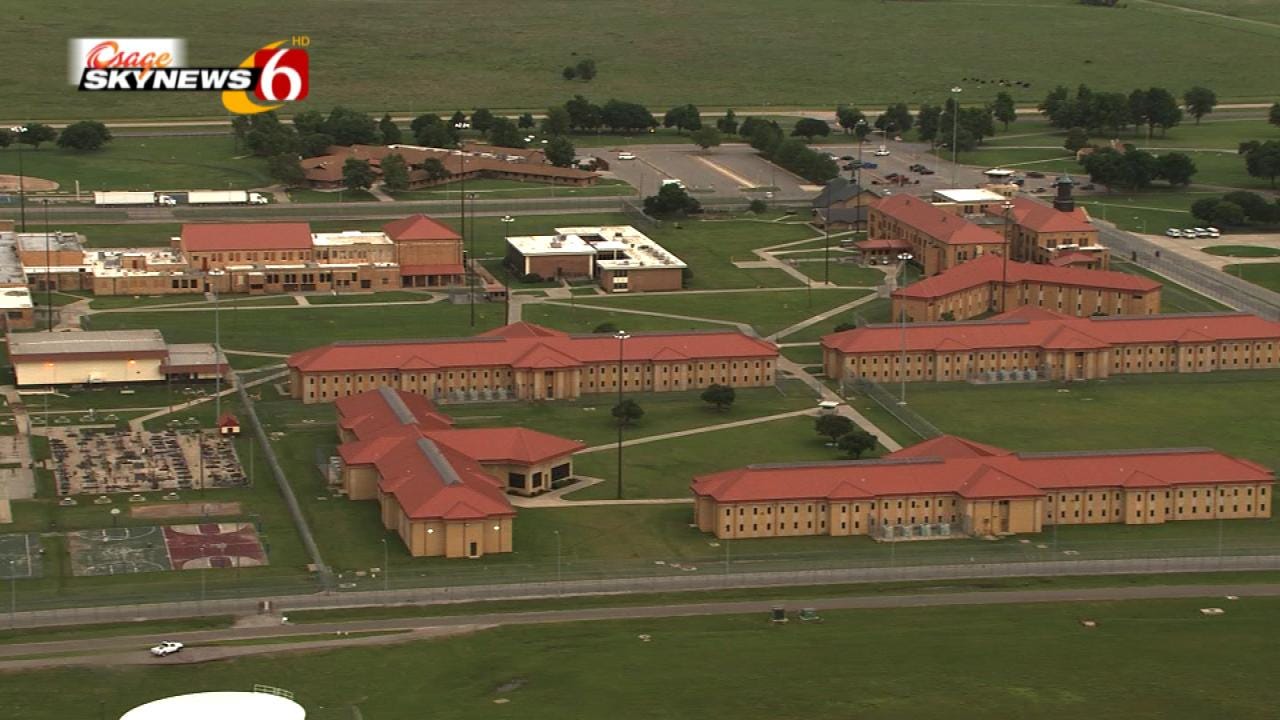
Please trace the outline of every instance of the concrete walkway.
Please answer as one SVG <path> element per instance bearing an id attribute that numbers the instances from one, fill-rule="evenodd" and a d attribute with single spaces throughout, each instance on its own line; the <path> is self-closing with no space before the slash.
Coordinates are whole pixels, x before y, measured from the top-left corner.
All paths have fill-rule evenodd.
<path id="1" fill-rule="evenodd" d="M 778 362 L 778 369 L 800 380 L 813 389 L 822 400 L 829 400 L 839 403 L 838 414 L 849 418 L 860 428 L 876 436 L 880 444 L 891 452 L 902 449 L 902 445 L 860 413 L 845 402 L 844 398 L 804 370 L 801 365 L 780 355 Z"/>
<path id="2" fill-rule="evenodd" d="M 768 336 L 766 339 L 773 341 L 780 337 L 784 337 L 848 311 L 861 305 L 866 304 L 878 298 L 878 293 L 873 293 L 848 303 L 839 306 L 794 324 Z"/>
<path id="3" fill-rule="evenodd" d="M 800 410 L 758 417 L 661 434 L 642 437 L 631 440 L 624 440 L 622 444 L 624 448 L 672 439 L 770 422 L 783 419 L 808 415 L 813 416 L 817 414 L 817 407 L 810 409 Z M 579 455 L 614 450 L 619 445 L 615 442 L 589 447 L 575 454 Z"/>
<path id="4" fill-rule="evenodd" d="M 34 462 L 30 451 L 29 436 L 31 431 L 30 418 L 24 403 L 15 386 L 5 385 L 0 390 L 13 414 L 13 419 L 15 424 L 16 440 L 14 448 L 19 466 L 6 474 L 5 487 L 0 489 L 0 496 L 15 500 L 33 499 L 35 495 Z"/>

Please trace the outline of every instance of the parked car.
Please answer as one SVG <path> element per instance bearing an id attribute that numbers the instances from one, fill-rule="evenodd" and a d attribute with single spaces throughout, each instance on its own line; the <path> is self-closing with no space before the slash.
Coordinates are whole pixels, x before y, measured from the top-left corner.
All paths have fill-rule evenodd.
<path id="1" fill-rule="evenodd" d="M 1025 173 L 1026 177 L 1033 178 L 1037 178 L 1037 179 L 1045 177 L 1044 173 L 1037 171 L 1029 171 Z"/>
<path id="2" fill-rule="evenodd" d="M 150 653 L 155 657 L 165 657 L 179 652 L 185 647 L 183 643 L 174 641 L 164 641 L 150 648 Z"/>
<path id="3" fill-rule="evenodd" d="M 1195 228 L 1184 228 L 1182 231 L 1183 237 L 1188 238 L 1193 238 L 1197 237 L 1197 233 Z"/>
<path id="4" fill-rule="evenodd" d="M 1220 238 L 1220 232 L 1213 230 L 1209 230 L 1207 237 L 1211 239 L 1215 239 Z"/>
<path id="5" fill-rule="evenodd" d="M 884 146 L 882 144 L 873 154 L 878 157 L 888 156 L 892 153 Z"/>
<path id="6" fill-rule="evenodd" d="M 936 172 L 927 167 L 921 167 L 918 172 L 922 175 L 932 175 Z"/>
<path id="7" fill-rule="evenodd" d="M 885 180 L 890 181 L 897 181 L 903 176 L 898 173 L 894 172 L 895 173 L 890 173 L 884 176 Z"/>
<path id="8" fill-rule="evenodd" d="M 1182 230 L 1175 228 L 1170 228 L 1166 230 L 1166 235 L 1171 238 L 1182 238 Z"/>
<path id="9" fill-rule="evenodd" d="M 908 170 L 912 172 L 918 172 L 926 166 L 916 163 L 908 166 Z"/>
<path id="10" fill-rule="evenodd" d="M 637 158 L 634 153 L 627 151 L 623 151 L 618 153 L 618 160 L 633 160 Z"/>
<path id="11" fill-rule="evenodd" d="M 850 161 L 854 160 L 854 157 L 850 155 L 844 155 L 839 157 L 839 159 L 843 161 Z"/>
<path id="12" fill-rule="evenodd" d="M 864 161 L 860 166 L 864 169 L 878 169 L 878 163 L 868 161 Z"/>

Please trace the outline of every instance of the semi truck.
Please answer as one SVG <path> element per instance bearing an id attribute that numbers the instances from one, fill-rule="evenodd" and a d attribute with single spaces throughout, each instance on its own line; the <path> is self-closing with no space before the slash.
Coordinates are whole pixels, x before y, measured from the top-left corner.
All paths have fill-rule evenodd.
<path id="1" fill-rule="evenodd" d="M 102 192 L 94 192 L 94 203 L 98 206 L 106 206 L 175 205 L 176 201 L 170 195 L 147 191 L 114 191 Z"/>
<path id="2" fill-rule="evenodd" d="M 191 205 L 232 204 L 268 204 L 268 199 L 260 193 L 234 190 L 226 191 L 188 191 L 187 196 L 187 202 Z"/>

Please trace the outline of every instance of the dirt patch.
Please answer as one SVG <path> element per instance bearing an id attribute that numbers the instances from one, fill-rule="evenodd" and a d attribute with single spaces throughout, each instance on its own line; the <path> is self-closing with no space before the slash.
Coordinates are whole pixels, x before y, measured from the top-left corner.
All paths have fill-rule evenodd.
<path id="1" fill-rule="evenodd" d="M 188 503 L 136 506 L 130 507 L 130 515 L 137 518 L 157 519 L 170 518 L 185 518 L 207 516 L 237 516 L 241 514 L 241 502 L 210 502 L 208 503 Z"/>
<path id="2" fill-rule="evenodd" d="M 44 192 L 56 190 L 60 185 L 56 182 L 41 178 L 29 176 L 24 176 L 22 182 L 25 192 Z M 0 174 L 0 192 L 16 192 L 19 188 L 19 178 L 15 175 Z"/>

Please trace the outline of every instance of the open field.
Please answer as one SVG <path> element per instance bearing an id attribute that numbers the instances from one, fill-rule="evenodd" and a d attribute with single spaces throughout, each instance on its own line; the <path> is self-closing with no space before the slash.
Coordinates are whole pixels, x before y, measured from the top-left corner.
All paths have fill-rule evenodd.
<path id="1" fill-rule="evenodd" d="M 795 268 L 818 283 L 829 277 L 831 283 L 842 286 L 865 287 L 877 287 L 885 283 L 887 277 L 885 273 L 875 268 L 858 264 L 854 262 L 841 262 L 841 260 L 853 260 L 853 255 L 832 251 L 829 263 L 823 261 L 823 252 L 796 254 L 787 259 L 798 259 Z"/>
<path id="2" fill-rule="evenodd" d="M 1280 249 L 1265 246 L 1247 245 L 1221 245 L 1202 248 L 1201 251 L 1212 255 L 1220 256 L 1248 258 L 1280 257 Z"/>
<path id="3" fill-rule="evenodd" d="M 756 294 L 746 293 L 729 295 L 713 294 L 655 294 L 643 296 L 592 298 L 578 305 L 602 309 L 616 308 L 673 314 L 750 324 L 762 336 L 769 335 L 807 318 L 870 294 L 870 290 L 850 289 L 800 289 Z"/>
<path id="4" fill-rule="evenodd" d="M 233 138 L 228 136 L 161 137 L 122 137 L 114 139 L 100 151 L 89 153 L 64 150 L 48 144 L 35 151 L 24 149 L 23 160 L 25 174 L 58 182 L 60 193 L 74 193 L 77 179 L 82 193 L 91 200 L 93 190 L 164 190 L 252 188 L 271 184 L 264 160 L 250 156 L 240 157 L 233 146 Z M 0 173 L 16 174 L 19 155 L 14 145 L 0 150 Z"/>
<path id="5" fill-rule="evenodd" d="M 1184 227 L 1195 226 L 1196 222 L 1189 212 L 1189 208 L 1195 201 L 1203 198 L 1220 196 L 1221 192 L 1184 192 L 1159 189 L 1137 194 L 1107 193 L 1077 197 L 1077 205 L 1082 207 L 1092 216 L 1112 223 L 1121 229 L 1138 233 L 1161 234 L 1169 227 Z"/>
<path id="6" fill-rule="evenodd" d="M 630 332 L 671 331 L 706 329 L 730 329 L 728 325 L 679 319 L 614 312 L 593 307 L 539 304 L 523 307 L 522 316 L 524 321 L 570 332 L 592 332 L 605 322 Z M 595 301 L 598 297 L 589 297 L 588 301 Z"/>
<path id="7" fill-rule="evenodd" d="M 692 277 L 686 285 L 686 289 L 713 289 L 771 287 L 795 287 L 801 283 L 783 271 L 772 268 L 737 269 L 732 263 L 736 261 L 753 261 L 759 259 L 752 250 L 804 239 L 813 236 L 813 230 L 806 225 L 743 219 L 686 221 L 678 224 L 668 223 L 658 230 L 643 230 L 647 235 L 686 262 L 692 272 Z"/>
<path id="8" fill-rule="evenodd" d="M 16 714 L 32 720 L 60 719 L 97 705 L 114 716 L 145 700 L 195 690 L 249 687 L 257 681 L 291 689 L 315 720 L 362 717 L 408 717 L 425 705 L 448 709 L 448 718 L 607 716 L 622 719 L 686 715 L 729 716 L 746 720 L 785 717 L 858 717 L 885 713 L 904 718 L 935 717 L 940 707 L 955 719 L 1002 717 L 1043 718 L 1075 716 L 1083 711 L 1100 720 L 1146 716 L 1176 719 L 1214 717 L 1269 718 L 1280 694 L 1260 673 L 1280 658 L 1273 636 L 1280 628 L 1280 600 L 1245 597 L 1220 617 L 1204 618 L 1197 610 L 1207 602 L 1199 599 L 841 611 L 824 611 L 822 624 L 771 625 L 761 614 L 500 627 L 457 638 L 290 655 L 287 663 L 271 656 L 153 671 L 149 668 L 78 668 L 15 673 L 0 691 L 0 700 Z M 849 646 L 875 647 L 877 662 L 848 663 Z M 416 683 L 403 683 L 405 667 L 415 668 Z M 1081 618 L 1094 619 L 1097 628 L 1082 628 Z M 702 680 L 682 692 L 692 676 Z M 705 672 L 713 657 L 717 672 Z"/>
<path id="9" fill-rule="evenodd" d="M 54 229 L 70 232 L 76 232 L 85 236 L 86 247 L 94 248 L 115 247 L 169 247 L 170 239 L 181 234 L 181 223 L 131 224 L 67 224 L 59 223 Z"/>
<path id="10" fill-rule="evenodd" d="M 1194 446 L 1208 446 L 1280 469 L 1280 454 L 1269 421 L 1280 398 L 1280 371 L 1226 371 L 1199 375 L 1165 374 L 1120 376 L 1101 381 L 1013 386 L 974 387 L 963 383 L 908 384 L 909 405 L 944 431 L 1013 449 L 1041 451 Z"/>
<path id="11" fill-rule="evenodd" d="M 348 307 L 340 306 L 288 309 L 225 310 L 220 312 L 222 346 L 228 349 L 287 353 L 338 340 L 365 340 L 467 336 L 497 326 L 503 320 L 503 304 L 485 303 L 476 305 L 477 324 L 473 329 L 469 323 L 469 306 L 442 302 L 428 305 L 406 305 L 388 304 L 376 307 Z M 214 312 L 201 309 L 193 311 L 112 313 L 91 316 L 90 325 L 95 330 L 143 328 L 158 328 L 169 343 L 211 342 L 214 330 Z"/>
<path id="12" fill-rule="evenodd" d="M 1134 85 L 1182 88 L 1190 77 L 1216 90 L 1222 100 L 1272 99 L 1274 86 L 1260 74 L 1239 71 L 1241 60 L 1262 68 L 1280 64 L 1279 27 L 1185 13 L 1144 2 L 1109 10 L 1058 0 L 1032 4 L 1009 0 L 923 3 L 819 2 L 801 16 L 767 3 L 686 7 L 673 25 L 669 9 L 610 0 L 594 6 L 589 31 L 576 36 L 572 51 L 553 40 L 564 26 L 581 26 L 582 17 L 572 4 L 548 7 L 531 5 L 495 14 L 486 6 L 460 7 L 435 14 L 432 47 L 370 69 L 367 59 L 376 48 L 415 47 L 419 28 L 405 21 L 399 5 L 337 3 L 321 5 L 291 0 L 264 9 L 239 1 L 193 9 L 179 20 L 154 2 L 137 3 L 94 27 L 98 36 L 188 37 L 191 66 L 233 66 L 261 44 L 290 35 L 288 30 L 264 35 L 263 28 L 291 28 L 304 17 L 311 40 L 312 94 L 297 109 L 327 109 L 339 103 L 373 112 L 469 109 L 478 106 L 541 109 L 581 92 L 601 102 L 611 96 L 664 106 L 691 101 L 703 106 L 832 106 L 838 102 L 873 105 L 896 101 L 941 101 L 947 87 L 961 78 L 940 79 L 937 68 L 956 68 L 969 77 L 1009 77 L 1007 57 L 1019 57 L 1017 78 L 1032 82 L 1030 90 L 1014 89 L 1019 102 L 1036 102 L 1055 84 L 1075 85 L 1086 71 L 1098 89 L 1130 90 Z M 78 93 L 65 82 L 65 38 L 84 34 L 80 22 L 96 6 L 77 0 L 69 5 L 30 8 L 22 23 L 8 24 L 1 44 L 7 64 L 35 69 L 12 81 L 11 118 L 222 115 L 216 96 L 202 93 Z M 902 32 L 949 41 L 922 43 L 896 65 L 889 83 L 882 67 L 857 61 L 863 57 L 898 57 Z M 599 61 L 599 75 L 588 84 L 562 80 L 559 70 L 576 55 Z M 797 79 L 792 60 L 822 47 L 827 59 L 823 73 Z M 998 58 L 976 30 L 995 26 L 1004 28 Z M 1039 30 L 1050 26 L 1067 53 L 1045 52 Z M 990 100 L 997 87 L 967 86 L 966 100 Z M 854 45 L 848 42 L 849 26 L 873 27 L 878 30 Z M 432 84 L 430 98 L 418 91 L 424 78 Z M 767 32 L 769 43 L 740 42 Z M 357 13 L 365 30 L 351 30 L 350 20 Z"/>
<path id="13" fill-rule="evenodd" d="M 1280 293 L 1280 263 L 1261 263 L 1259 264 L 1239 264 L 1225 266 L 1224 271 L 1260 286 Z"/>

